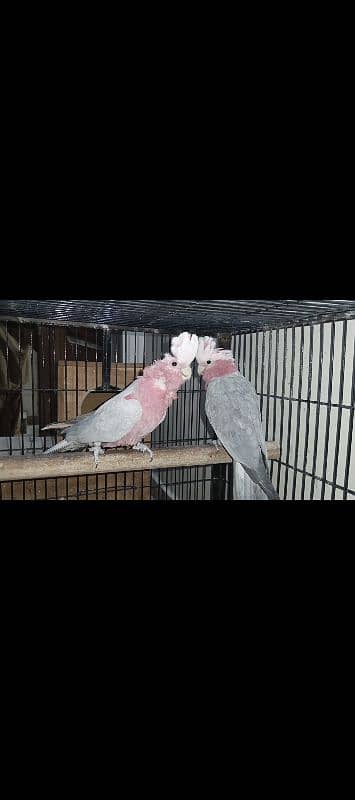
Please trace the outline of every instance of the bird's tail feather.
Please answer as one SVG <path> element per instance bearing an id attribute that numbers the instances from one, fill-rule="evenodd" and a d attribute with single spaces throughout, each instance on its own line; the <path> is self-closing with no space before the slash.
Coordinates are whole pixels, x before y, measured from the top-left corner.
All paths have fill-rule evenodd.
<path id="1" fill-rule="evenodd" d="M 261 462 L 260 467 L 258 471 L 234 461 L 234 495 L 235 499 L 265 500 L 265 499 L 274 500 L 281 500 L 274 487 L 266 470 Z"/>
<path id="2" fill-rule="evenodd" d="M 268 500 L 281 500 L 273 485 L 268 474 L 263 466 L 257 471 L 243 465 L 246 472 L 255 483 L 261 487 L 267 496 Z"/>
<path id="3" fill-rule="evenodd" d="M 59 442 L 55 445 L 45 451 L 44 451 L 43 455 L 53 454 L 53 453 L 61 451 L 63 452 L 77 449 L 72 443 L 68 442 L 64 439 L 63 440 Z"/>

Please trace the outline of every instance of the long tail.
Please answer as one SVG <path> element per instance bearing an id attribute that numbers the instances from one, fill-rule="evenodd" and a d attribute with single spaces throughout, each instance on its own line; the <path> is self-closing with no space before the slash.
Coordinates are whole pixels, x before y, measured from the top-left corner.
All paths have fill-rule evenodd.
<path id="1" fill-rule="evenodd" d="M 273 485 L 263 463 L 261 462 L 258 470 L 254 470 L 244 465 L 234 461 L 234 499 L 265 500 L 265 499 L 274 500 L 281 500 Z"/>
<path id="2" fill-rule="evenodd" d="M 70 443 L 64 439 L 58 443 L 45 451 L 44 451 L 43 455 L 53 454 L 54 453 L 60 451 L 64 452 L 73 450 L 77 449 Z"/>

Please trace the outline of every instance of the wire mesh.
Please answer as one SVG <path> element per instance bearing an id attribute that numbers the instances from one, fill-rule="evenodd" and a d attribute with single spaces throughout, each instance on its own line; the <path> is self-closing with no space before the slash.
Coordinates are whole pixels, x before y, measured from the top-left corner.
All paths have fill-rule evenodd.
<path id="1" fill-rule="evenodd" d="M 355 301 L 326 299 L 318 300 L 297 299 L 243 300 L 216 299 L 160 300 L 35 300 L 0 300 L 0 316 L 23 318 L 66 324 L 87 325 L 110 325 L 125 330 L 137 329 L 165 333 L 179 332 L 185 330 L 202 334 L 213 334 L 223 332 L 266 330 L 355 317 Z"/>
<path id="2" fill-rule="evenodd" d="M 270 463 L 271 478 L 282 499 L 294 500 L 355 499 L 354 433 L 355 363 L 354 359 L 355 321 L 346 319 L 310 326 L 302 326 L 236 335 L 233 346 L 240 369 L 251 381 L 259 395 L 265 439 L 280 442 L 281 454 L 279 461 Z M 245 374 L 246 357 L 249 353 L 249 368 Z"/>

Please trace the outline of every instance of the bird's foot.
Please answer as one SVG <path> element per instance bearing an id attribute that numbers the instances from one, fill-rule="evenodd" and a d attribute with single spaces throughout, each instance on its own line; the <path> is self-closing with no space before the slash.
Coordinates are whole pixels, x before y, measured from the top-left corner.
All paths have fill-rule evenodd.
<path id="1" fill-rule="evenodd" d="M 140 442 L 135 445 L 134 445 L 132 449 L 143 453 L 147 451 L 150 455 L 150 459 L 152 462 L 153 458 L 153 453 L 151 449 L 146 445 L 142 442 Z"/>
<path id="2" fill-rule="evenodd" d="M 220 443 L 218 439 L 216 439 L 212 441 L 212 443 L 218 452 L 220 449 Z"/>
<path id="3" fill-rule="evenodd" d="M 97 469 L 99 461 L 99 455 L 103 455 L 105 451 L 101 448 L 101 444 L 99 441 L 98 443 L 94 443 L 94 446 L 89 448 L 89 451 L 94 453 L 95 468 Z"/>

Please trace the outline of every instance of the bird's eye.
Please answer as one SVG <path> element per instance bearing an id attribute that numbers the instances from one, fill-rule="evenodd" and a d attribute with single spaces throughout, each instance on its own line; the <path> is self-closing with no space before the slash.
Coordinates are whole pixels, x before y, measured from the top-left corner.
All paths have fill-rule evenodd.
<path id="1" fill-rule="evenodd" d="M 177 362 L 175 360 L 173 363 L 172 361 L 172 366 L 177 366 Z"/>
<path id="2" fill-rule="evenodd" d="M 211 360 L 209 360 L 205 363 L 210 364 L 211 364 Z"/>

